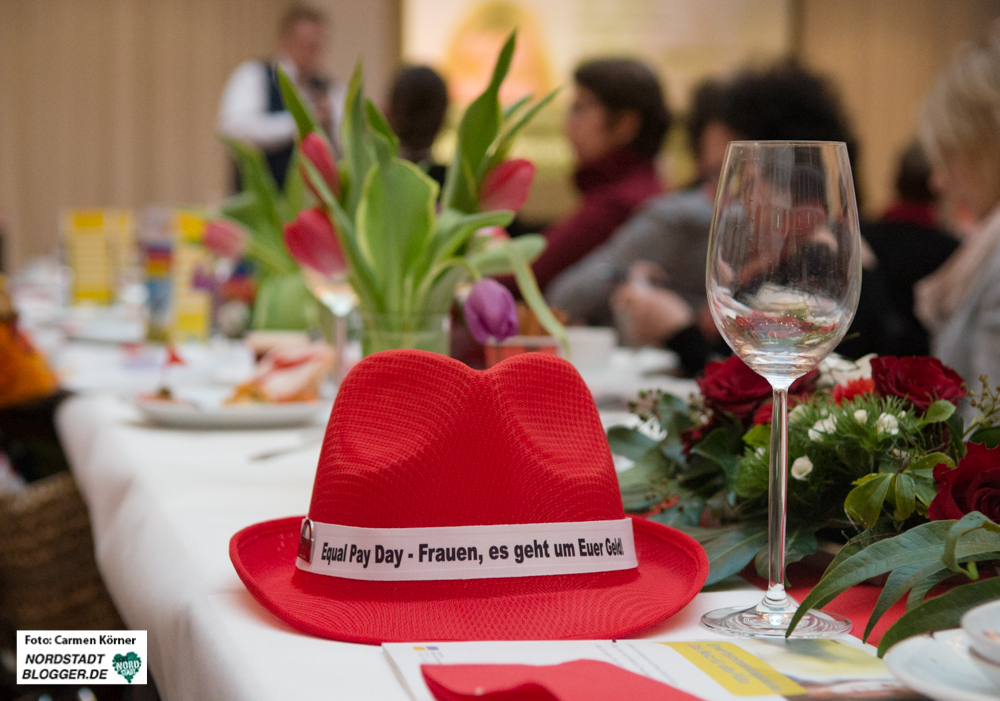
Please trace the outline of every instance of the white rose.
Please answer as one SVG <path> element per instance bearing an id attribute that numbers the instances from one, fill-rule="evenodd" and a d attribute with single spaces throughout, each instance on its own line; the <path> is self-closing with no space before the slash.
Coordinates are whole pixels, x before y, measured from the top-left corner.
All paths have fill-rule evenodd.
<path id="1" fill-rule="evenodd" d="M 854 418 L 859 424 L 864 425 L 867 423 L 867 412 L 864 410 L 856 410 L 853 415 Z"/>
<path id="2" fill-rule="evenodd" d="M 888 413 L 882 413 L 876 421 L 876 430 L 879 435 L 885 434 L 896 435 L 899 433 L 898 422 L 896 416 Z"/>
<path id="3" fill-rule="evenodd" d="M 833 433 L 836 429 L 836 421 L 834 417 L 827 417 L 816 422 L 812 428 L 808 430 L 808 437 L 812 440 L 817 442 L 821 440 L 823 435 Z"/>
<path id="4" fill-rule="evenodd" d="M 792 408 L 788 415 L 789 421 L 795 422 L 803 418 L 807 412 L 807 408 L 805 404 L 799 404 Z"/>
<path id="5" fill-rule="evenodd" d="M 791 474 L 793 478 L 804 481 L 813 469 L 813 465 L 811 461 L 808 457 L 804 456 L 796 459 L 793 463 L 791 469 Z"/>

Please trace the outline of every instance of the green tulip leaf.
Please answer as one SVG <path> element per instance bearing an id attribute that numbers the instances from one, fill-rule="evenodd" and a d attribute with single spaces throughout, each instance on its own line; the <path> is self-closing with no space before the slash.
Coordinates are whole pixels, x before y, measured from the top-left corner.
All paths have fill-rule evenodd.
<path id="1" fill-rule="evenodd" d="M 292 81 L 281 66 L 275 67 L 282 100 L 286 108 L 290 112 L 296 123 L 300 138 L 312 132 L 323 132 L 313 117 L 308 107 L 301 98 Z"/>
<path id="2" fill-rule="evenodd" d="M 516 29 L 509 36 L 500 52 L 489 83 L 481 95 L 474 100 L 466 110 L 459 124 L 455 152 L 452 163 L 447 172 L 442 202 L 444 206 L 468 212 L 475 211 L 477 207 L 477 184 L 476 177 L 488 149 L 497 137 L 502 119 L 502 113 L 498 98 L 499 88 L 509 70 L 516 42 Z"/>

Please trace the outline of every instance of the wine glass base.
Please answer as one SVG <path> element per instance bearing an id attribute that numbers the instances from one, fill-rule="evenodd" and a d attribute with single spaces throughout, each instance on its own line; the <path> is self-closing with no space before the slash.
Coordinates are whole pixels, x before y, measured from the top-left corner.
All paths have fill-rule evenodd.
<path id="1" fill-rule="evenodd" d="M 715 610 L 704 615 L 701 620 L 702 625 L 716 632 L 736 637 L 786 637 L 786 630 L 796 610 L 763 612 L 757 606 L 748 608 L 734 607 Z M 789 638 L 802 639 L 832 638 L 846 634 L 851 630 L 852 624 L 848 619 L 840 615 L 811 609 L 800 620 Z"/>

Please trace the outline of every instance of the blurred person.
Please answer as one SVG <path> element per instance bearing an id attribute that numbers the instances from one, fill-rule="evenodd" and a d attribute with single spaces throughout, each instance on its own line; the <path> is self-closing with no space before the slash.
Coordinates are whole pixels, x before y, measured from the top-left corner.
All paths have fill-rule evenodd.
<path id="1" fill-rule="evenodd" d="M 900 356 L 928 355 L 930 351 L 930 335 L 914 312 L 914 288 L 918 281 L 938 269 L 958 247 L 959 241 L 941 227 L 937 211 L 937 196 L 931 186 L 931 166 L 920 143 L 912 143 L 900 155 L 895 182 L 896 197 L 878 221 L 862 223 L 862 233 L 877 258 L 884 278 L 885 290 L 889 303 L 896 312 L 890 321 L 898 327 L 884 335 L 885 341 L 877 350 L 882 354 Z"/>
<path id="2" fill-rule="evenodd" d="M 279 187 L 283 187 L 288 167 L 294 151 L 297 129 L 292 115 L 286 110 L 280 92 L 276 69 L 279 65 L 297 85 L 301 93 L 311 106 L 313 115 L 330 139 L 339 158 L 341 154 L 337 131 L 342 117 L 345 89 L 322 73 L 322 62 L 326 31 L 324 14 L 310 7 L 296 4 L 288 9 L 280 22 L 277 53 L 273 59 L 247 61 L 239 65 L 229 77 L 222 96 L 217 122 L 219 132 L 226 137 L 253 145 L 263 151 L 270 170 Z M 238 172 L 234 180 L 236 190 L 241 189 Z"/>
<path id="3" fill-rule="evenodd" d="M 574 92 L 571 107 L 565 119 L 564 130 L 574 152 L 574 182 L 583 200 L 573 212 L 545 229 L 546 249 L 532 266 L 540 288 L 544 290 L 557 274 L 575 263 L 601 244 L 650 198 L 663 191 L 654 160 L 672 121 L 659 80 L 650 68 L 640 61 L 624 58 L 609 58 L 589 61 L 579 66 L 574 73 Z"/>
<path id="4" fill-rule="evenodd" d="M 448 93 L 446 84 L 439 74 L 428 66 L 410 66 L 400 70 L 395 77 L 390 93 L 387 114 L 389 125 L 400 140 L 400 156 L 419 165 L 443 188 L 445 178 L 445 166 L 433 162 L 431 149 L 444 120 L 448 106 Z"/>
<path id="5" fill-rule="evenodd" d="M 817 140 L 846 142 L 853 161 L 856 157 L 857 146 L 836 93 L 823 79 L 793 64 L 782 63 L 768 69 L 744 71 L 733 78 L 725 87 L 720 119 L 726 130 L 718 132 L 736 140 Z M 634 342 L 641 344 L 662 345 L 678 353 L 684 375 L 697 375 L 713 354 L 729 352 L 722 344 L 707 309 L 705 294 L 705 263 L 711 215 L 703 218 L 698 251 L 699 260 L 692 278 L 696 278 L 701 289 L 683 293 L 671 288 L 669 279 L 663 284 L 633 266 L 629 281 L 618 286 L 611 296 L 610 304 L 616 315 L 627 320 Z M 870 284 L 867 289 L 872 291 L 871 314 L 859 314 L 854 331 L 868 338 L 875 335 L 879 316 L 875 311 L 884 295 L 879 284 Z M 674 269 L 675 260 L 651 261 L 665 269 Z M 651 228 L 649 238 L 675 234 Z M 869 266 L 874 269 L 874 257 L 869 253 Z M 719 174 L 715 171 L 710 182 L 717 183 Z"/>
<path id="6" fill-rule="evenodd" d="M 573 322 L 601 326 L 613 325 L 615 321 L 610 306 L 610 295 L 618 285 L 630 278 L 638 284 L 654 281 L 675 291 L 690 305 L 697 309 L 705 303 L 705 259 L 716 188 L 727 144 L 736 137 L 724 121 L 724 83 L 708 79 L 697 86 L 692 96 L 687 125 L 696 167 L 696 181 L 686 190 L 656 196 L 617 230 L 609 240 L 555 278 L 545 293 L 549 303 L 565 312 Z M 623 341 L 629 341 L 629 330 L 622 328 Z"/>
<path id="7" fill-rule="evenodd" d="M 961 375 L 974 393 L 979 387 L 979 378 L 985 375 L 996 385 L 1000 380 L 1000 108 L 1000 24 L 995 23 L 982 41 L 966 45 L 939 76 L 926 99 L 921 121 L 921 139 L 932 165 L 932 181 L 949 207 L 966 209 L 978 224 L 940 269 L 919 283 L 915 294 L 917 315 L 932 332 L 932 353 Z"/>

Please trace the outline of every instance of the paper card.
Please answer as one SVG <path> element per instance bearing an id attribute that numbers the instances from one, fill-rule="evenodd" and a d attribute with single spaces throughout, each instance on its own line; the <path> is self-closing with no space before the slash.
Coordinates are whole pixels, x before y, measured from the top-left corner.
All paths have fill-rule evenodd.
<path id="1" fill-rule="evenodd" d="M 211 268 L 210 255 L 201 242 L 205 224 L 204 219 L 196 213 L 187 211 L 178 211 L 174 213 L 173 223 L 174 245 L 171 261 L 171 317 L 169 335 L 172 342 L 198 341 L 208 339 L 211 322 L 211 297 L 206 291 L 194 289 L 193 279 L 196 268 L 200 265 Z"/>
<path id="2" fill-rule="evenodd" d="M 395 643 L 382 646 L 397 675 L 415 701 L 434 701 L 419 670 L 422 664 L 518 664 L 553 665 L 579 659 L 600 660 L 665 683 L 709 701 L 730 701 L 753 698 L 763 701 L 809 697 L 844 698 L 921 699 L 898 683 L 880 660 L 865 646 L 853 639 L 827 640 L 742 639 L 716 640 L 655 642 L 649 640 L 431 643 Z"/>

